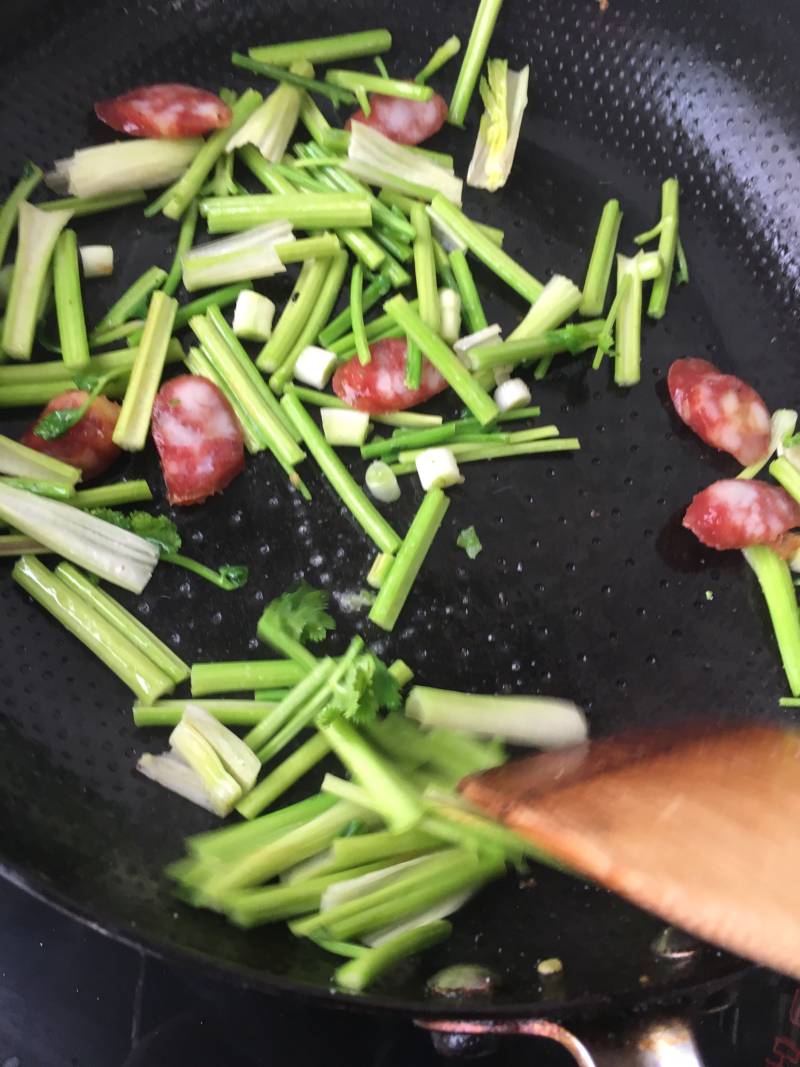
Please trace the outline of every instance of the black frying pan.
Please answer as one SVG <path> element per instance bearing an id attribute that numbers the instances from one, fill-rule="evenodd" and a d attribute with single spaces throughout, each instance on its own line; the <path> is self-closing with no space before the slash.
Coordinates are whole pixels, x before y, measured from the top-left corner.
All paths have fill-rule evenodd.
<path id="1" fill-rule="evenodd" d="M 704 448 L 678 424 L 665 400 L 664 371 L 674 356 L 704 355 L 755 384 L 772 407 L 796 404 L 800 174 L 796 60 L 800 53 L 800 13 L 794 0 L 764 3 L 612 0 L 604 15 L 592 0 L 507 0 L 491 49 L 517 66 L 532 63 L 532 94 L 512 179 L 502 195 L 469 195 L 467 211 L 506 230 L 506 247 L 541 277 L 557 270 L 581 281 L 602 202 L 612 194 L 624 202 L 623 240 L 656 221 L 660 179 L 675 172 L 681 180 L 691 285 L 675 294 L 664 322 L 646 328 L 643 383 L 623 394 L 583 359 L 561 361 L 536 391 L 545 415 L 584 443 L 578 456 L 489 465 L 475 470 L 460 490 L 394 635 L 380 638 L 359 616 L 340 616 L 340 641 L 359 629 L 393 656 L 402 655 L 428 684 L 569 694 L 587 708 L 595 734 L 687 715 L 771 715 L 785 686 L 758 592 L 737 554 L 708 554 L 680 530 L 678 515 L 694 491 L 734 467 Z M 11 583 L 6 565 L 0 573 L 0 797 L 4 873 L 75 915 L 148 948 L 226 972 L 245 985 L 330 996 L 331 958 L 277 926 L 244 933 L 172 899 L 161 868 L 180 853 L 183 836 L 209 825 L 205 815 L 145 782 L 132 770 L 138 752 L 163 748 L 164 734 L 133 729 L 128 691 Z M 397 41 L 389 62 L 396 74 L 411 73 L 447 34 L 467 36 L 473 5 L 414 0 L 404 5 L 227 2 L 215 0 L 53 2 L 6 0 L 0 51 L 1 179 L 10 182 L 28 156 L 43 163 L 107 136 L 91 115 L 91 101 L 148 81 L 182 80 L 212 87 L 245 84 L 227 62 L 229 51 L 256 43 L 387 24 Z M 564 1015 L 579 1007 L 620 1006 L 707 989 L 735 977 L 743 965 L 709 948 L 683 969 L 656 962 L 650 947 L 662 924 L 599 889 L 539 870 L 534 885 L 509 879 L 487 890 L 458 916 L 452 941 L 391 975 L 358 1005 L 432 1014 L 445 1009 L 425 996 L 425 978 L 448 962 L 487 963 L 503 977 L 493 1014 Z M 245 591 L 225 594 L 162 567 L 135 609 L 189 661 L 258 656 L 253 630 L 263 604 L 301 575 L 333 592 L 360 588 L 372 551 L 309 464 L 310 507 L 289 492 L 276 465 L 264 454 L 218 500 L 177 514 L 185 544 L 209 563 L 246 562 L 253 576 Z M 95 315 L 146 265 L 167 262 L 176 227 L 133 210 L 78 222 L 81 239 L 114 243 L 119 265 L 114 281 L 87 285 Z M 544 994 L 535 962 L 549 955 L 564 961 L 563 995 Z M 524 309 L 483 274 L 479 285 L 495 293 L 492 313 L 509 325 Z M 150 449 L 112 473 L 162 483 Z M 474 564 L 455 546 L 456 532 L 475 523 L 485 550 Z M 439 137 L 464 171 L 477 121 L 473 112 L 469 133 Z M 395 514 L 403 529 L 419 501 L 411 480 Z M 20 430 L 32 412 L 4 417 L 3 431 Z M 285 296 L 290 282 L 268 287 L 276 298 Z M 448 93 L 453 70 L 439 82 Z"/>

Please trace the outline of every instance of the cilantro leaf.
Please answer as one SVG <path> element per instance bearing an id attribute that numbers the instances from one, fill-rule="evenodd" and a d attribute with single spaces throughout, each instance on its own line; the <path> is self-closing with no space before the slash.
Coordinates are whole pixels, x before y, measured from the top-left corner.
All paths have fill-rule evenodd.
<path id="1" fill-rule="evenodd" d="M 174 522 L 167 517 L 142 511 L 133 511 L 126 514 L 109 508 L 101 508 L 90 511 L 95 516 L 138 535 L 156 545 L 162 553 L 177 553 L 181 546 L 181 537 Z"/>
<path id="2" fill-rule="evenodd" d="M 471 559 L 475 559 L 482 550 L 483 547 L 480 541 L 474 526 L 470 526 L 460 531 L 456 541 L 457 546 L 465 550 L 467 556 Z"/>
<path id="3" fill-rule="evenodd" d="M 329 602 L 328 594 L 324 591 L 315 589 L 303 580 L 295 589 L 288 591 L 270 603 L 261 618 L 268 618 L 269 622 L 277 625 L 282 631 L 301 643 L 310 642 L 317 643 L 324 639 L 327 632 L 335 629 L 335 622 L 326 610 Z"/>
<path id="4" fill-rule="evenodd" d="M 398 710 L 401 703 L 399 686 L 381 660 L 367 651 L 356 658 L 342 679 L 335 685 L 330 699 L 319 717 L 321 724 L 327 724 L 340 716 L 357 725 L 365 724 L 375 719 L 381 709 Z"/>
<path id="5" fill-rule="evenodd" d="M 98 375 L 88 372 L 76 374 L 73 379 L 77 389 L 88 392 L 85 400 L 79 407 L 54 409 L 40 419 L 34 427 L 32 432 L 41 439 L 49 441 L 61 437 L 83 419 L 93 402 L 109 382 L 127 371 L 123 369 L 116 369 L 104 375 Z"/>

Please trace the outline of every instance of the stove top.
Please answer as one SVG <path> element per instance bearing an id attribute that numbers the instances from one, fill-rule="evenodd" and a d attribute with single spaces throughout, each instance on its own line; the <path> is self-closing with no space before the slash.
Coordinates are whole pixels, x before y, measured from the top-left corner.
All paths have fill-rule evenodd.
<path id="1" fill-rule="evenodd" d="M 326 1009 L 278 995 L 273 997 L 246 992 L 225 983 L 196 978 L 190 971 L 147 957 L 61 915 L 14 887 L 0 881 L 0 1067 L 286 1067 L 363 1067 L 440 1067 L 445 1062 L 432 1046 L 430 1037 L 406 1021 Z M 800 1063 L 800 991 L 795 983 L 764 972 L 754 972 L 740 985 L 732 1004 L 721 1005 L 698 1021 L 698 1039 L 708 1067 L 789 1067 Z M 487 1067 L 575 1067 L 571 1058 L 549 1042 L 505 1038 L 479 1062 Z"/>

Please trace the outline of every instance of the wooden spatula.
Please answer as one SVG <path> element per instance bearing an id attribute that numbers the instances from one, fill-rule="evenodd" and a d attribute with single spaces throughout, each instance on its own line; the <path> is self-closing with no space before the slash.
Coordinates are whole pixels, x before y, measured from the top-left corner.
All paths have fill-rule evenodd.
<path id="1" fill-rule="evenodd" d="M 714 731 L 690 726 L 657 733 L 621 736 L 516 761 L 462 782 L 461 791 L 475 805 L 526 836 L 573 869 L 703 939 L 800 978 L 800 735 L 765 726 L 745 725 Z"/>

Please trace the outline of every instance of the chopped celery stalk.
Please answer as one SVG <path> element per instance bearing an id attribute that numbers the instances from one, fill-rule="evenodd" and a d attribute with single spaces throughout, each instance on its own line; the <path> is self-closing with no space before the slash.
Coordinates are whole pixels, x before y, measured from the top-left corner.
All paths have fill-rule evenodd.
<path id="1" fill-rule="evenodd" d="M 340 717 L 329 724 L 318 727 L 334 752 L 369 795 L 392 830 L 399 832 L 411 829 L 421 818 L 423 809 L 418 794 L 351 724 Z"/>
<path id="2" fill-rule="evenodd" d="M 268 297 L 250 290 L 244 290 L 237 296 L 232 326 L 234 334 L 241 339 L 249 341 L 266 342 L 271 335 L 275 309 L 275 305 Z"/>
<path id="3" fill-rule="evenodd" d="M 126 339 L 129 346 L 137 345 L 141 338 L 145 319 L 136 318 L 123 323 L 119 326 L 105 330 L 101 333 L 93 333 L 89 339 L 91 349 L 101 348 L 120 340 Z"/>
<path id="4" fill-rule="evenodd" d="M 676 256 L 677 262 L 675 278 L 675 285 L 687 284 L 690 280 L 688 263 L 684 247 L 679 234 L 677 239 Z"/>
<path id="5" fill-rule="evenodd" d="M 431 203 L 430 213 L 433 219 L 440 222 L 455 233 L 471 252 L 508 285 L 524 298 L 534 303 L 542 293 L 543 287 L 541 283 L 500 248 L 447 198 L 437 195 Z"/>
<path id="6" fill-rule="evenodd" d="M 237 148 L 250 144 L 254 145 L 266 160 L 277 164 L 283 158 L 293 134 L 299 117 L 302 94 L 302 90 L 292 85 L 282 84 L 252 113 L 244 124 L 228 141 L 224 151 L 229 154 Z M 307 64 L 305 69 L 311 69 Z"/>
<path id="7" fill-rule="evenodd" d="M 392 630 L 403 607 L 449 505 L 449 500 L 441 490 L 433 489 L 426 494 L 405 537 L 396 553 L 396 559 L 381 587 L 369 614 L 369 620 L 386 631 Z"/>
<path id="8" fill-rule="evenodd" d="M 323 430 L 326 441 L 333 446 L 359 447 L 364 444 L 369 430 L 369 413 L 353 410 L 345 410 L 338 408 L 322 408 L 320 412 Z"/>
<path id="9" fill-rule="evenodd" d="M 434 850 L 441 847 L 441 842 L 431 835 L 417 829 L 413 829 L 400 834 L 388 831 L 380 831 L 335 839 L 332 845 L 333 858 L 344 869 L 417 852 Z"/>
<path id="10" fill-rule="evenodd" d="M 284 265 L 295 262 L 304 262 L 310 259 L 329 257 L 341 249 L 341 243 L 335 233 L 324 233 L 313 237 L 276 244 L 275 251 Z"/>
<path id="11" fill-rule="evenodd" d="M 469 559 L 475 559 L 480 553 L 483 547 L 474 526 L 470 526 L 461 530 L 457 537 L 456 544 L 465 551 Z"/>
<path id="12" fill-rule="evenodd" d="M 333 910 L 394 883 L 415 868 L 426 864 L 431 856 L 419 856 L 401 860 L 369 874 L 341 880 L 334 883 L 324 892 L 320 904 L 320 913 Z M 392 836 L 399 837 L 407 837 L 416 832 L 412 830 Z"/>
<path id="13" fill-rule="evenodd" d="M 98 277 L 106 277 L 112 275 L 114 267 L 114 254 L 113 247 L 109 245 L 85 245 L 78 248 L 83 274 L 86 279 L 92 279 Z"/>
<path id="14" fill-rule="evenodd" d="M 325 349 L 310 344 L 300 352 L 294 365 L 293 372 L 295 379 L 312 387 L 320 390 L 325 388 L 337 364 L 337 359 L 335 354 Z"/>
<path id="15" fill-rule="evenodd" d="M 530 405 L 531 399 L 531 393 L 526 383 L 521 378 L 509 378 L 498 386 L 494 393 L 494 399 L 501 412 L 505 412 Z"/>
<path id="16" fill-rule="evenodd" d="M 142 479 L 134 479 L 91 489 L 76 492 L 70 502 L 74 507 L 87 508 L 113 507 L 125 504 L 151 501 L 153 496 L 147 482 Z"/>
<path id="17" fill-rule="evenodd" d="M 286 269 L 274 247 L 292 240 L 291 226 L 282 220 L 253 227 L 219 240 L 195 247 L 183 254 L 182 259 L 183 284 L 189 293 L 201 288 L 209 288 L 241 281 L 269 277 Z"/>
<path id="18" fill-rule="evenodd" d="M 274 839 L 283 833 L 304 823 L 337 804 L 336 799 L 320 793 L 249 822 L 239 823 L 220 829 L 193 835 L 187 839 L 186 846 L 190 854 L 198 859 L 224 861 L 247 852 L 253 847 Z"/>
<path id="19" fill-rule="evenodd" d="M 62 461 L 31 448 L 0 434 L 0 474 L 55 482 L 73 488 L 82 476 L 81 470 Z"/>
<path id="20" fill-rule="evenodd" d="M 343 250 L 323 262 L 328 264 L 327 270 L 317 293 L 317 300 L 310 310 L 306 319 L 302 321 L 298 335 L 286 358 L 270 378 L 270 386 L 277 392 L 283 391 L 289 383 L 298 359 L 305 348 L 312 345 L 320 330 L 329 317 L 339 295 L 347 268 L 348 256 Z"/>
<path id="21" fill-rule="evenodd" d="M 459 249 L 455 249 L 449 253 L 449 261 L 461 298 L 461 309 L 472 335 L 486 329 L 488 325 L 478 292 L 464 252 Z"/>
<path id="22" fill-rule="evenodd" d="M 365 474 L 365 484 L 370 494 L 381 503 L 392 503 L 400 498 L 401 492 L 397 479 L 387 464 L 377 459 L 369 465 Z"/>
<path id="23" fill-rule="evenodd" d="M 180 721 L 188 704 L 201 708 L 226 726 L 252 727 L 262 720 L 275 706 L 273 702 L 257 700 L 185 700 L 162 700 L 153 704 L 135 703 L 132 710 L 134 725 L 140 728 L 173 727 Z"/>
<path id="24" fill-rule="evenodd" d="M 142 700 L 156 700 L 174 688 L 174 682 L 169 676 L 91 605 L 36 559 L 23 555 L 17 562 L 12 572 L 13 579 L 70 632 L 75 636 L 107 666 Z"/>
<path id="25" fill-rule="evenodd" d="M 55 570 L 56 577 L 104 619 L 124 638 L 136 647 L 176 684 L 188 679 L 190 672 L 189 667 L 169 648 L 154 635 L 148 628 L 110 596 L 69 563 L 60 563 Z"/>
<path id="26" fill-rule="evenodd" d="M 381 551 L 392 553 L 400 546 L 400 538 L 371 502 L 330 446 L 297 397 L 288 391 L 281 400 L 282 405 L 300 433 L 305 443 L 335 491 L 340 497 L 358 523 Z"/>
<path id="27" fill-rule="evenodd" d="M 332 68 L 326 72 L 325 81 L 340 88 L 348 89 L 357 94 L 360 91 L 366 93 L 372 92 L 419 102 L 425 102 L 431 99 L 433 92 L 431 88 L 423 84 L 390 78 L 361 71 Z"/>
<path id="28" fill-rule="evenodd" d="M 496 21 L 502 5 L 502 0 L 481 0 L 472 28 L 450 104 L 448 120 L 452 125 L 463 126 L 476 83 L 487 52 Z"/>
<path id="29" fill-rule="evenodd" d="M 58 236 L 71 218 L 71 211 L 45 213 L 23 200 L 18 207 L 18 243 L 14 268 L 0 343 L 0 350 L 13 359 L 29 360 L 32 352 L 39 306 Z"/>
<path id="30" fill-rule="evenodd" d="M 201 781 L 216 814 L 223 816 L 229 814 L 242 794 L 241 786 L 227 770 L 211 743 L 193 726 L 184 717 L 170 734 L 170 744 L 175 753 L 195 772 Z"/>
<path id="31" fill-rule="evenodd" d="M 81 289 L 77 236 L 72 229 L 64 229 L 59 235 L 53 254 L 53 273 L 55 304 L 63 363 L 71 370 L 84 369 L 89 362 L 90 356 Z"/>
<path id="32" fill-rule="evenodd" d="M 505 751 L 497 742 L 486 742 L 445 730 L 424 730 L 406 716 L 396 713 L 391 713 L 382 720 L 366 727 L 369 736 L 392 757 L 408 760 L 412 759 L 420 764 L 427 764 L 457 781 L 468 774 L 500 765 L 505 762 Z"/>
<path id="33" fill-rule="evenodd" d="M 406 146 L 394 142 L 376 130 L 356 121 L 352 126 L 348 155 L 349 164 L 354 164 L 356 169 L 347 168 L 369 183 L 396 189 L 403 193 L 410 187 L 426 191 L 425 199 L 432 199 L 434 193 L 442 195 L 460 206 L 463 182 L 444 168 L 425 157 L 413 152 Z"/>
<path id="34" fill-rule="evenodd" d="M 319 333 L 319 343 L 324 347 L 344 336 L 352 326 L 352 307 L 347 307 Z M 362 292 L 362 315 L 371 309 L 388 291 L 390 287 L 389 281 L 383 275 L 377 275 Z"/>
<path id="35" fill-rule="evenodd" d="M 256 194 L 252 195 L 204 198 L 200 203 L 200 214 L 206 221 L 210 233 L 233 233 L 259 226 L 269 222 L 284 221 L 300 229 L 317 229 L 351 227 L 369 227 L 372 222 L 371 206 L 367 195 L 341 192 L 305 192 L 286 194 Z"/>
<path id="36" fill-rule="evenodd" d="M 769 474 L 800 504 L 800 472 L 788 456 L 784 455 L 772 461 L 769 467 Z"/>
<path id="37" fill-rule="evenodd" d="M 231 61 L 233 65 L 240 68 L 312 93 L 326 97 L 337 107 L 341 104 L 352 104 L 356 102 L 356 97 L 353 92 L 273 64 L 261 62 L 235 52 L 231 56 Z"/>
<path id="38" fill-rule="evenodd" d="M 33 539 L 18 534 L 4 535 L 0 536 L 0 557 L 45 554 L 49 554 L 50 550 Z"/>
<path id="39" fill-rule="evenodd" d="M 548 697 L 479 695 L 459 693 L 415 685 L 409 693 L 406 703 L 406 714 L 426 726 L 437 727 L 489 737 L 502 737 L 515 743 L 546 749 L 553 749 L 583 742 L 587 736 L 586 720 L 582 711 L 573 702 Z"/>
<path id="40" fill-rule="evenodd" d="M 103 317 L 92 332 L 92 340 L 114 327 L 121 326 L 145 307 L 152 293 L 162 285 L 167 279 L 167 273 L 161 268 L 153 266 L 144 272 L 115 303 Z"/>
<path id="41" fill-rule="evenodd" d="M 439 371 L 482 425 L 492 422 L 498 414 L 498 409 L 489 395 L 471 376 L 451 350 L 422 320 L 401 294 L 397 294 L 384 305 L 386 311 L 409 336 L 420 346 L 429 360 Z"/>
<path id="42" fill-rule="evenodd" d="M 190 203 L 181 221 L 174 257 L 169 273 L 161 288 L 169 297 L 174 295 L 182 279 L 182 258 L 192 248 L 196 231 L 199 210 L 197 202 L 194 198 Z"/>
<path id="43" fill-rule="evenodd" d="M 751 479 L 762 470 L 776 452 L 781 456 L 783 451 L 783 442 L 794 434 L 797 423 L 798 415 L 797 411 L 789 409 L 778 409 L 771 415 L 771 428 L 770 441 L 765 455 L 758 461 L 743 469 L 737 477 L 741 479 Z"/>
<path id="44" fill-rule="evenodd" d="M 499 324 L 495 323 L 472 333 L 459 338 L 453 344 L 454 350 L 468 368 L 474 369 L 471 358 L 466 355 L 470 350 L 484 347 L 488 345 L 501 345 L 501 328 Z"/>
<path id="45" fill-rule="evenodd" d="M 451 288 L 441 288 L 439 292 L 440 326 L 440 333 L 444 341 L 452 346 L 459 339 L 461 324 L 461 301 L 459 293 Z"/>
<path id="46" fill-rule="evenodd" d="M 41 169 L 30 161 L 24 165 L 21 176 L 0 209 L 0 264 L 2 264 L 10 237 L 17 223 L 19 207 L 39 184 L 43 176 Z"/>
<path id="47" fill-rule="evenodd" d="M 402 332 L 396 325 L 392 316 L 384 313 L 365 325 L 367 339 L 370 343 L 388 336 L 401 336 Z M 330 343 L 329 347 L 342 361 L 355 352 L 355 344 L 354 335 L 350 333 Z M 415 300 L 409 305 L 416 310 L 419 301 Z"/>
<path id="48" fill-rule="evenodd" d="M 641 348 L 642 280 L 638 270 L 637 257 L 631 259 L 618 254 L 617 261 L 617 288 L 622 294 L 617 314 L 615 338 L 617 355 L 614 361 L 614 380 L 617 385 L 629 387 L 638 383 L 641 376 Z"/>
<path id="49" fill-rule="evenodd" d="M 592 320 L 584 323 L 573 324 L 529 338 L 477 345 L 464 351 L 466 364 L 474 371 L 490 369 L 540 359 L 563 352 L 577 354 L 595 346 L 605 330 L 605 320 Z"/>
<path id="50" fill-rule="evenodd" d="M 309 671 L 307 664 L 297 664 L 305 673 L 272 712 L 246 735 L 245 742 L 256 752 L 262 751 L 267 743 L 277 735 L 281 729 L 295 719 L 306 706 L 313 702 L 330 680 L 336 669 L 333 660 L 327 657 L 322 659 Z"/>
<path id="51" fill-rule="evenodd" d="M 412 206 L 411 221 L 416 233 L 414 244 L 414 257 L 415 277 L 419 302 L 419 317 L 435 334 L 440 332 L 440 308 L 436 277 L 435 259 L 430 224 L 424 204 L 419 203 Z"/>
<path id="52" fill-rule="evenodd" d="M 459 470 L 455 455 L 451 449 L 445 446 L 435 446 L 420 451 L 415 457 L 416 468 L 423 490 L 441 489 L 462 483 L 464 479 Z"/>
<path id="53" fill-rule="evenodd" d="M 788 564 L 768 546 L 753 546 L 743 550 L 744 557 L 755 573 L 760 585 L 768 608 L 790 691 L 793 697 L 800 697 L 800 617 L 795 589 Z M 771 470 L 784 461 L 779 460 L 771 464 Z"/>
<path id="54" fill-rule="evenodd" d="M 46 497 L 50 499 L 70 501 L 74 495 L 74 491 L 71 487 L 59 482 L 54 482 L 18 477 L 0 477 L 0 482 L 25 491 Z"/>
<path id="55" fill-rule="evenodd" d="M 585 318 L 592 318 L 602 315 L 617 243 L 622 214 L 618 199 L 611 199 L 604 206 L 587 270 L 579 312 Z"/>
<path id="56" fill-rule="evenodd" d="M 314 141 L 326 152 L 331 151 L 346 153 L 349 142 L 349 135 L 347 131 L 332 128 L 310 95 L 305 93 L 301 102 L 300 113 L 300 120 Z"/>
<path id="57" fill-rule="evenodd" d="M 200 706 L 193 704 L 188 704 L 184 712 L 181 722 L 189 724 L 211 745 L 228 773 L 235 779 L 243 791 L 249 791 L 253 788 L 261 768 L 260 762 L 251 749 L 228 728 Z"/>
<path id="58" fill-rule="evenodd" d="M 159 549 L 147 540 L 62 502 L 50 500 L 0 483 L 0 518 L 14 529 L 27 535 L 58 554 L 97 575 L 133 592 L 142 593 L 158 561 Z"/>
<path id="59" fill-rule="evenodd" d="M 367 584 L 374 589 L 379 589 L 385 580 L 395 560 L 395 556 L 385 553 L 378 553 L 375 558 L 366 577 Z"/>
<path id="60" fill-rule="evenodd" d="M 331 749 L 326 738 L 319 734 L 315 734 L 297 749 L 272 771 L 239 802 L 237 809 L 244 818 L 251 819 L 268 807 L 323 759 Z M 255 757 L 260 769 L 260 761 Z"/>
<path id="61" fill-rule="evenodd" d="M 511 172 L 520 132 L 522 119 L 528 100 L 529 65 L 518 71 L 509 71 L 507 59 L 490 59 L 487 64 L 487 77 L 480 82 L 480 93 L 485 109 L 481 119 L 479 131 L 467 175 L 467 184 L 493 192 L 505 185 Z"/>
<path id="62" fill-rule="evenodd" d="M 78 150 L 69 158 L 58 162 L 57 168 L 67 179 L 67 192 L 82 198 L 150 189 L 168 185 L 184 172 L 198 153 L 203 143 L 199 138 L 180 139 L 139 139 L 115 142 Z"/>
<path id="63" fill-rule="evenodd" d="M 172 219 L 178 219 L 183 215 L 199 192 L 224 150 L 230 138 L 234 136 L 262 101 L 261 93 L 248 88 L 232 106 L 232 118 L 228 127 L 216 131 L 208 137 L 183 173 L 157 202 L 158 207 L 150 206 L 147 213 L 152 213 L 156 210 L 162 210 L 165 216 Z"/>
<path id="64" fill-rule="evenodd" d="M 72 212 L 73 219 L 101 213 L 121 207 L 142 202 L 146 199 L 146 195 L 142 188 L 130 191 L 82 197 L 78 196 L 48 201 L 38 205 L 40 209 L 47 212 L 51 211 L 68 210 Z"/>
<path id="65" fill-rule="evenodd" d="M 13 264 L 7 264 L 0 268 L 0 308 L 5 308 L 10 291 L 11 282 L 13 275 Z M 389 286 L 387 282 L 386 287 L 386 291 L 388 291 Z"/>
<path id="66" fill-rule="evenodd" d="M 221 693 L 236 692 L 258 689 L 281 688 L 295 685 L 304 678 L 306 671 L 302 666 L 290 660 L 264 660 L 254 661 L 210 663 L 194 663 L 191 669 L 191 696 L 203 696 Z"/>
<path id="67" fill-rule="evenodd" d="M 257 358 L 256 364 L 263 372 L 274 372 L 287 358 L 303 328 L 304 324 L 318 300 L 321 289 L 330 267 L 330 258 L 304 261 L 292 292 L 269 340 Z"/>
<path id="68" fill-rule="evenodd" d="M 371 362 L 371 355 L 367 340 L 363 312 L 363 268 L 360 262 L 356 262 L 353 267 L 351 278 L 350 295 L 350 307 L 353 333 L 358 359 L 363 366 Z"/>
<path id="69" fill-rule="evenodd" d="M 539 295 L 526 315 L 514 330 L 508 336 L 509 341 L 525 339 L 537 336 L 560 327 L 578 308 L 582 298 L 581 291 L 567 278 L 561 275 L 553 275 Z"/>
<path id="70" fill-rule="evenodd" d="M 200 777 L 190 766 L 181 759 L 169 753 L 157 755 L 145 753 L 137 760 L 136 769 L 150 780 L 189 801 L 215 814 L 219 814 Z"/>
<path id="71" fill-rule="evenodd" d="M 16 387 L 31 387 L 30 398 L 18 403 L 43 403 L 62 392 L 75 387 L 61 360 L 52 362 L 19 364 L 12 366 L 0 366 L 0 406 L 14 406 L 10 399 Z M 130 370 L 135 360 L 137 349 L 130 347 L 91 357 L 86 374 L 99 377 L 116 370 Z M 179 342 L 173 339 L 168 347 L 167 362 L 174 363 L 182 360 L 183 352 Z M 110 395 L 115 386 L 121 384 L 116 380 L 105 390 Z"/>
<path id="72" fill-rule="evenodd" d="M 130 379 L 113 435 L 113 442 L 126 451 L 141 451 L 144 447 L 149 429 L 153 403 L 160 383 L 178 302 L 161 291 L 156 291 L 151 298 L 141 343 L 131 372 Z"/>
<path id="73" fill-rule="evenodd" d="M 424 84 L 460 51 L 461 43 L 458 37 L 454 35 L 446 40 L 433 54 L 429 60 L 413 80 L 419 84 Z"/>
<path id="74" fill-rule="evenodd" d="M 413 430 L 405 432 L 401 435 L 395 434 L 388 438 L 381 438 L 363 447 L 361 451 L 362 458 L 368 459 L 383 456 L 397 451 L 402 448 L 407 449 L 425 447 L 448 441 L 456 435 L 458 427 L 456 422 L 451 422 L 443 425 L 417 431 Z"/>
<path id="75" fill-rule="evenodd" d="M 663 263 L 659 252 L 646 252 L 642 251 L 637 256 L 638 271 L 642 281 L 651 281 L 658 277 L 663 272 Z"/>
<path id="76" fill-rule="evenodd" d="M 404 381 L 406 388 L 413 391 L 420 389 L 422 369 L 422 351 L 418 344 L 414 341 L 412 337 L 406 336 L 406 363 Z"/>
<path id="77" fill-rule="evenodd" d="M 309 39 L 249 48 L 248 53 L 251 58 L 260 62 L 273 64 L 277 66 L 288 66 L 296 60 L 306 60 L 312 63 L 326 63 L 372 55 L 387 51 L 391 48 L 392 40 L 390 32 L 385 29 L 376 29 L 313 39 Z"/>
<path id="78" fill-rule="evenodd" d="M 651 318 L 661 319 L 665 313 L 674 272 L 679 226 L 679 185 L 676 177 L 663 181 L 661 200 L 661 218 L 659 224 L 659 238 L 658 251 L 664 268 L 656 278 L 653 284 L 647 311 Z"/>

